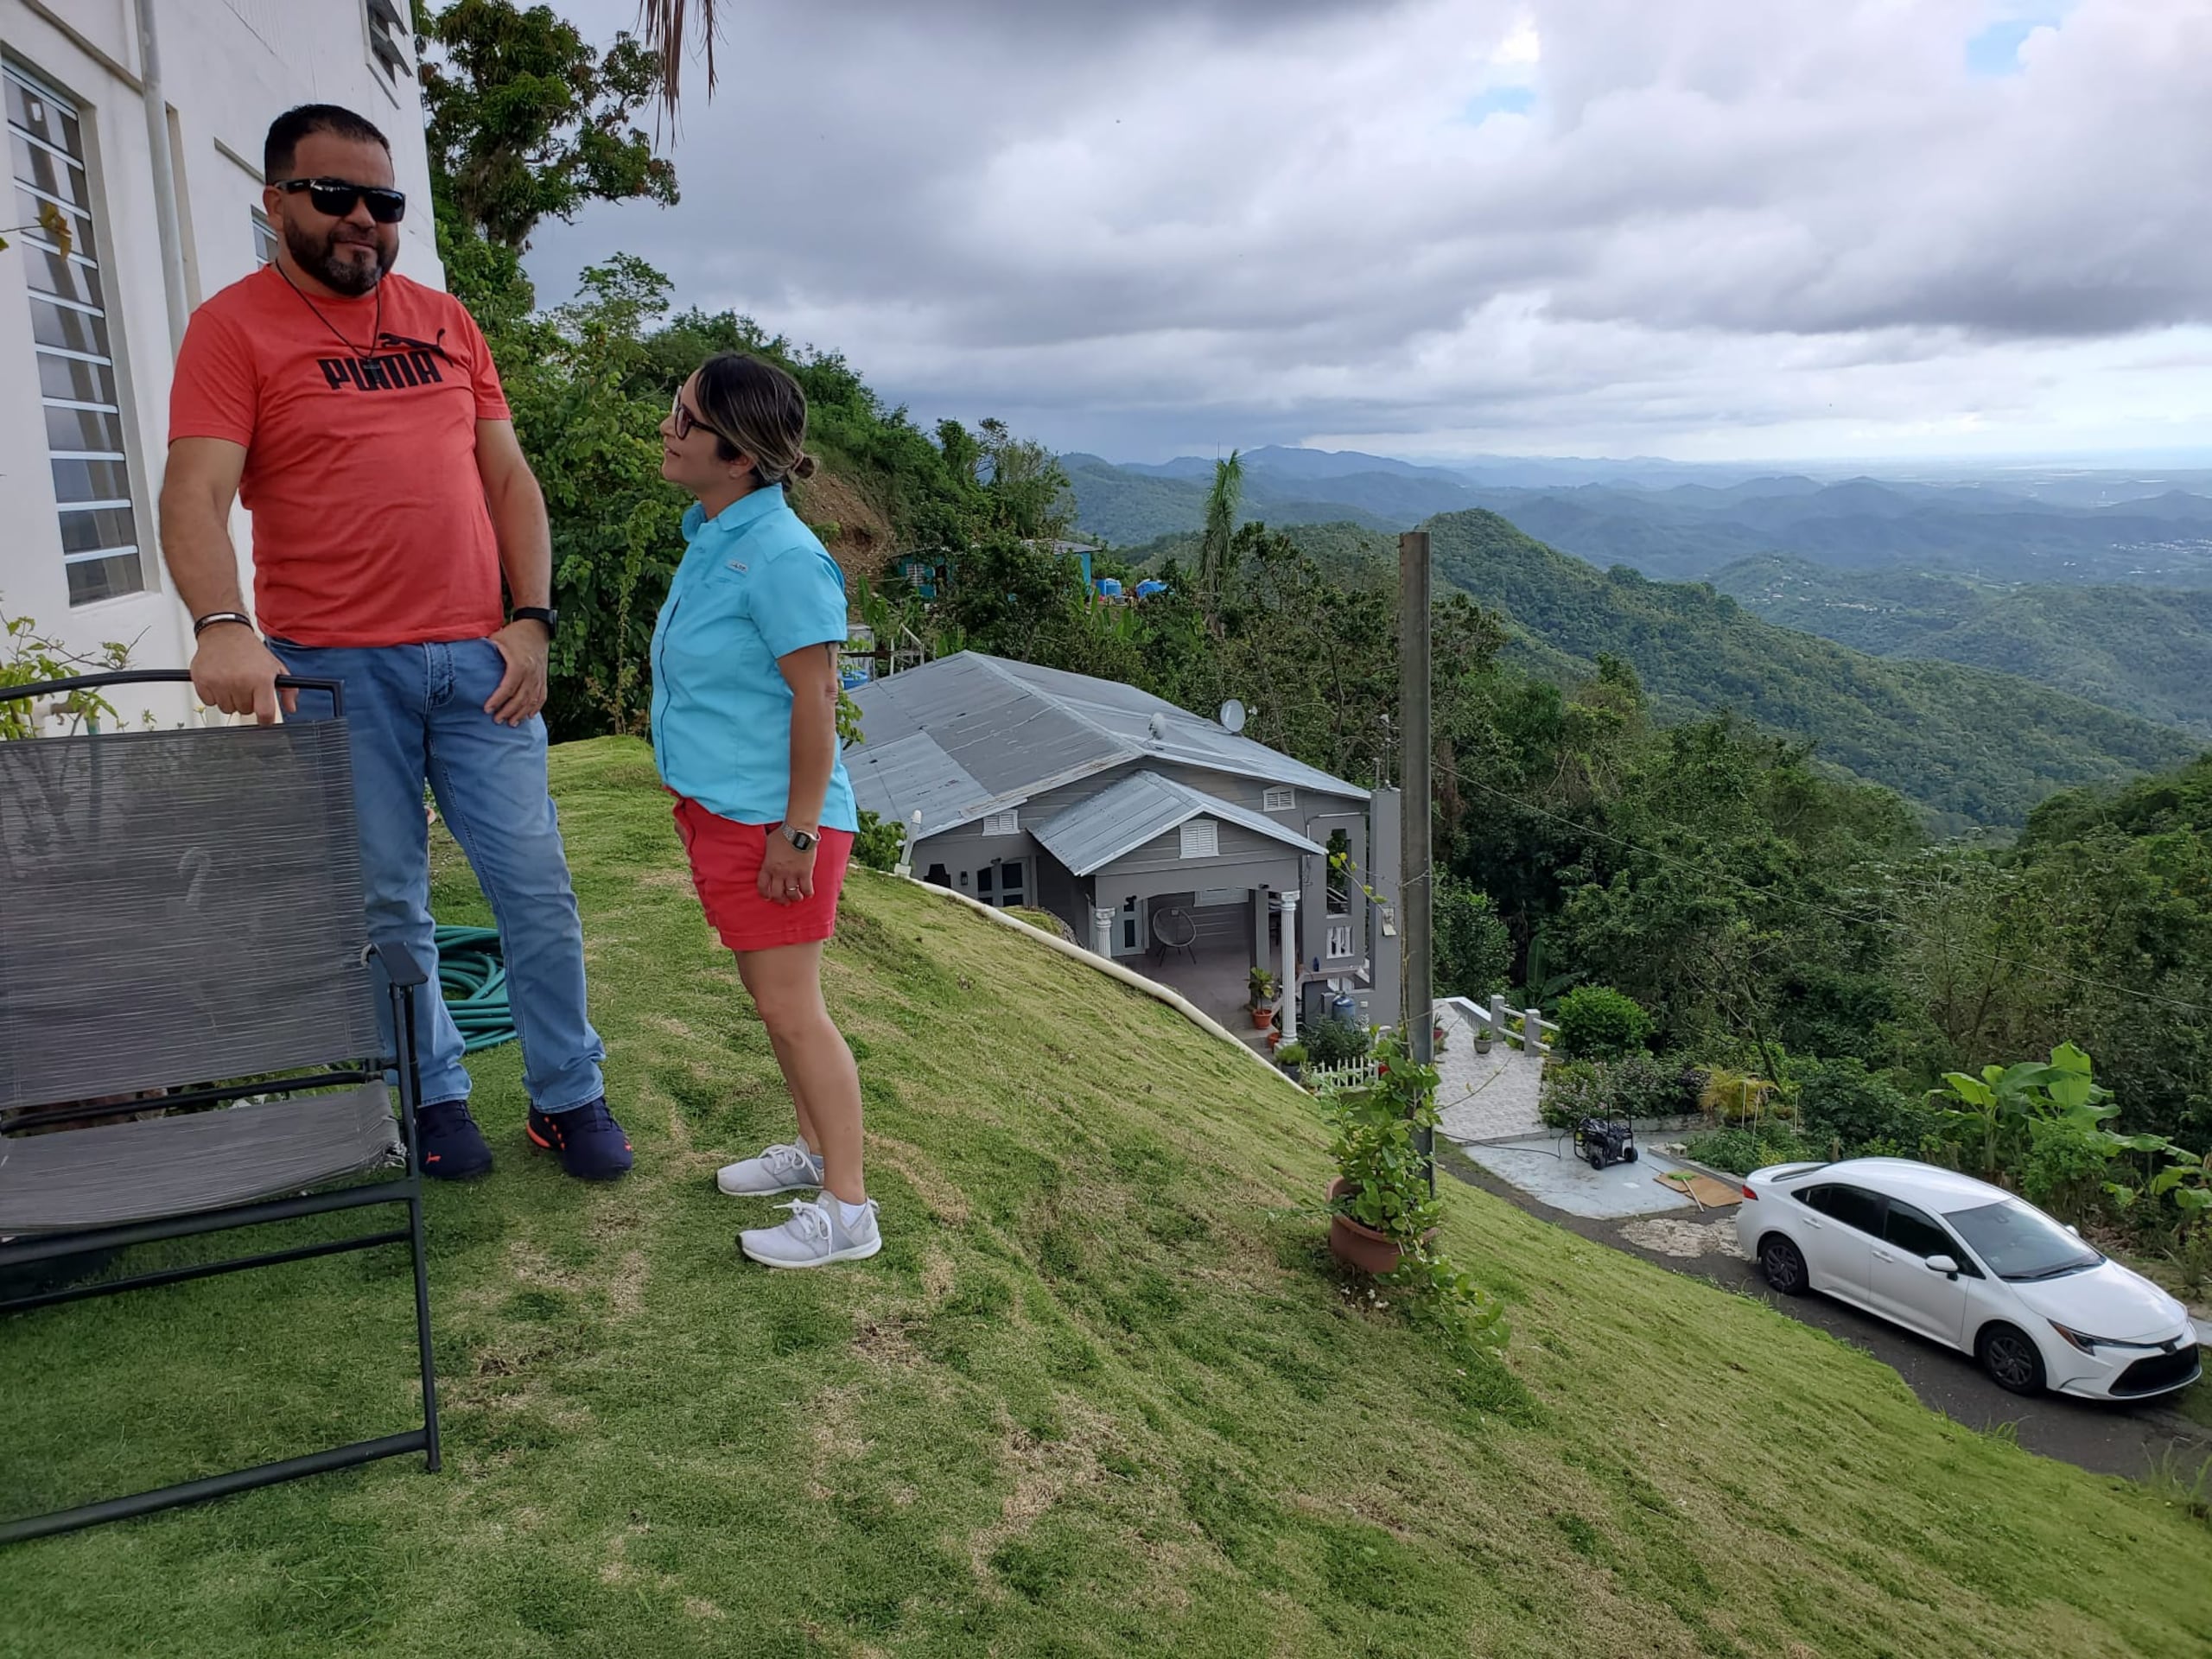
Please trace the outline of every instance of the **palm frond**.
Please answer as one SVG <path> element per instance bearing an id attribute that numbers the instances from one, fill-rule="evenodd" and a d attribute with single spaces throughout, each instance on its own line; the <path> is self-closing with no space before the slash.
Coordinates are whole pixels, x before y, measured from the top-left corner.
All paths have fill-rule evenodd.
<path id="1" fill-rule="evenodd" d="M 640 32 L 647 48 L 659 57 L 662 72 L 661 97 L 663 111 L 672 120 L 677 111 L 685 39 L 695 25 L 703 44 L 708 95 L 711 97 L 718 83 L 715 49 L 718 29 L 717 0 L 638 0 Z"/>

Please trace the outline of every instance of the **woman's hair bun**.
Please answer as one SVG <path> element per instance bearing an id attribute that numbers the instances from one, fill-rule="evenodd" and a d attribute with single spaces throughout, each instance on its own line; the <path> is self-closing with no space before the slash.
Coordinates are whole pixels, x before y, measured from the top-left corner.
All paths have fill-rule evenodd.
<path id="1" fill-rule="evenodd" d="M 789 468 L 787 476 L 795 480 L 803 480 L 811 478 L 818 469 L 817 457 L 810 453 L 802 453 Z"/>

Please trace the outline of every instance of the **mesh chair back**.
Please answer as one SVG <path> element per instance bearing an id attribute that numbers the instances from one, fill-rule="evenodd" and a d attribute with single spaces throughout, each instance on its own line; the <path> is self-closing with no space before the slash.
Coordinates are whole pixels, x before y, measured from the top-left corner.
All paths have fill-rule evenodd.
<path id="1" fill-rule="evenodd" d="M 368 968 L 346 722 L 334 720 L 276 725 L 56 737 L 0 742 L 0 1108 L 45 1106 L 375 1056 L 380 1052 Z"/>

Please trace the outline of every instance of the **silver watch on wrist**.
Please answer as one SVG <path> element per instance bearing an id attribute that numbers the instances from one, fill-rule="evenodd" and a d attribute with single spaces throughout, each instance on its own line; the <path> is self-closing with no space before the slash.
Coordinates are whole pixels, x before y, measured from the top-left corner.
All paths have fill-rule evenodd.
<path id="1" fill-rule="evenodd" d="M 785 824 L 779 827 L 781 834 L 796 849 L 804 852 L 811 850 L 819 843 L 818 835 Z"/>

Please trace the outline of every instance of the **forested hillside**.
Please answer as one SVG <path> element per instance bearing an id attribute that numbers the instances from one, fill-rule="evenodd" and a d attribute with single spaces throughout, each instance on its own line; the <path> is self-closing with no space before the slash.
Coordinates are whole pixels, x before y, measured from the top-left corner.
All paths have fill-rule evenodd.
<path id="1" fill-rule="evenodd" d="M 1767 556 L 1730 565 L 1712 577 L 1713 586 L 1770 622 L 1817 634 L 1875 655 L 1933 658 L 2013 673 L 2111 708 L 2212 737 L 2212 592 L 2114 586 L 2004 585 L 1918 571 L 1841 571 L 1782 556 Z"/>
<path id="2" fill-rule="evenodd" d="M 1437 514 L 1486 507 L 1548 544 L 1604 568 L 1624 563 L 1662 581 L 1703 580 L 1739 561 L 1778 552 L 1836 570 L 1936 570 L 1994 582 L 2116 583 L 2212 588 L 2212 499 L 2196 474 L 2181 474 L 2189 486 L 2089 505 L 1986 486 L 1942 486 L 1861 478 L 1826 484 L 1804 477 L 1768 475 L 1720 486 L 1692 482 L 1651 489 L 1623 482 L 1530 485 L 1373 457 L 1269 447 L 1243 455 L 1244 512 L 1273 524 L 1345 521 L 1395 531 Z M 1209 477 L 1208 463 L 1189 457 L 1154 466 L 1119 466 L 1081 454 L 1063 457 L 1073 484 L 1075 517 L 1087 531 L 1126 545 L 1200 527 Z M 2113 490 L 2153 488 L 2115 477 Z"/>
<path id="3" fill-rule="evenodd" d="M 1504 614 L 1529 641 L 1589 664 L 1608 653 L 1631 664 L 1652 696 L 1710 709 L 1730 708 L 1767 728 L 1815 741 L 1818 755 L 1917 801 L 1946 824 L 2017 824 L 2048 794 L 2079 785 L 2115 782 L 2190 759 L 2198 746 L 2184 734 L 2011 677 L 1936 661 L 1885 661 L 1763 621 L 1728 598 L 1696 585 L 1656 583 L 1624 567 L 1602 572 L 1533 541 L 1497 514 L 1478 511 L 1444 516 L 1429 524 L 1439 576 Z"/>
<path id="4" fill-rule="evenodd" d="M 1092 455 L 1076 453 L 1058 457 L 1071 485 L 1071 518 L 1079 532 L 1121 547 L 1145 543 L 1178 534 L 1195 534 L 1204 523 L 1208 490 L 1205 482 L 1121 468 Z M 1350 520 L 1376 530 L 1392 530 L 1418 516 L 1384 516 L 1337 499 L 1316 499 L 1295 481 L 1268 478 L 1255 472 L 1248 475 L 1240 523 L 1262 519 L 1276 525 Z"/>

